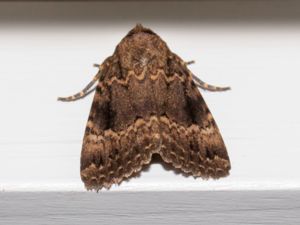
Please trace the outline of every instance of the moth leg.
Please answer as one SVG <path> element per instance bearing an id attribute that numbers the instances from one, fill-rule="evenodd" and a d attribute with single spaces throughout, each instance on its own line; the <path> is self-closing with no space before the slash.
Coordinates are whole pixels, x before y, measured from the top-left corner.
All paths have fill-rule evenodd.
<path id="1" fill-rule="evenodd" d="M 74 95 L 67 97 L 58 97 L 57 101 L 67 101 L 65 102 L 71 101 L 75 101 L 77 100 L 85 97 L 91 93 L 97 88 L 95 86 L 93 89 L 89 90 L 96 82 L 99 78 L 100 76 L 100 72 L 98 72 L 94 77 L 92 81 L 81 91 L 77 93 Z"/>
<path id="2" fill-rule="evenodd" d="M 194 62 L 196 61 L 193 60 L 185 62 L 186 65 L 190 65 L 196 63 Z"/>
<path id="3" fill-rule="evenodd" d="M 229 87 L 219 87 L 208 84 L 201 80 L 199 78 L 192 74 L 192 76 L 197 86 L 205 90 L 211 91 L 214 92 L 222 91 L 226 91 L 232 89 Z"/>

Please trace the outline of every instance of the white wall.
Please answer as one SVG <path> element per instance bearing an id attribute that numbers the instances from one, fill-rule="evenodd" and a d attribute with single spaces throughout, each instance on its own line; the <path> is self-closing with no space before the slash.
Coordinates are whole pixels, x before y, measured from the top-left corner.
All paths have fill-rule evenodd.
<path id="1" fill-rule="evenodd" d="M 255 189 L 300 188 L 300 143 L 300 109 L 299 105 L 300 59 L 300 4 L 295 1 L 226 1 L 172 2 L 137 3 L 128 2 L 46 3 L 0 3 L 0 100 L 1 104 L 0 131 L 0 188 L 4 190 L 84 190 L 79 174 L 79 162 L 82 139 L 93 96 L 80 101 L 69 103 L 56 102 L 57 96 L 68 96 L 82 89 L 91 79 L 96 72 L 93 63 L 100 63 L 108 56 L 112 54 L 115 47 L 124 35 L 139 21 L 156 32 L 167 42 L 171 50 L 187 60 L 196 60 L 196 64 L 191 66 L 191 70 L 203 80 L 216 85 L 231 85 L 232 91 L 224 93 L 211 93 L 201 91 L 219 126 L 228 149 L 232 164 L 231 176 L 217 181 L 204 181 L 199 179 L 187 178 L 165 169 L 158 163 L 153 164 L 138 177 L 124 183 L 119 187 L 113 187 L 113 190 L 141 190 L 236 189 Z"/>

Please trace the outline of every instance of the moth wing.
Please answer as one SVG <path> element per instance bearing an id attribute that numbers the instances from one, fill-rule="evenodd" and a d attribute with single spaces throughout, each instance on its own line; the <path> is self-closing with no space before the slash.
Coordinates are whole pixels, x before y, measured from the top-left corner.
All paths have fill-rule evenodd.
<path id="1" fill-rule="evenodd" d="M 194 82 L 191 74 L 182 62 L 177 68 L 177 73 L 175 68 L 169 83 L 165 98 L 166 100 L 165 116 L 161 116 L 161 126 L 163 143 L 160 153 L 163 160 L 186 173 L 197 177 L 210 178 L 208 177 L 217 178 L 227 176 L 231 167 L 230 162 L 226 148 L 220 132 L 212 115 L 204 100 Z M 179 70 L 185 75 L 185 79 L 180 74 Z M 181 68 L 185 68 L 183 72 Z"/>
<path id="2" fill-rule="evenodd" d="M 149 79 L 140 80 L 134 76 L 130 76 L 125 86 L 123 79 L 117 79 L 109 77 L 109 73 L 105 75 L 107 78 L 105 82 L 99 81 L 92 105 L 84 136 L 81 157 L 81 178 L 87 189 L 93 189 L 98 190 L 102 188 L 110 188 L 112 184 L 118 184 L 127 178 L 139 172 L 145 164 L 149 164 L 154 149 L 157 149 L 160 144 L 160 140 L 157 135 L 159 123 L 157 117 L 151 117 L 152 108 L 155 107 L 155 100 L 147 93 L 151 92 L 149 83 Z M 116 71 L 114 65 L 111 65 L 112 71 Z M 144 118 L 139 116 L 143 114 Z"/>

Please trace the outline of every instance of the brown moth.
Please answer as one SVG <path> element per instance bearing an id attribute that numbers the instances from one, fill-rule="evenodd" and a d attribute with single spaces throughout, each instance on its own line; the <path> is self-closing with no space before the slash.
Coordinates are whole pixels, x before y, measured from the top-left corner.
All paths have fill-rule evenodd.
<path id="1" fill-rule="evenodd" d="M 197 87 L 212 91 L 225 91 L 230 87 L 216 87 L 205 83 L 192 74 L 187 67 L 187 63 L 171 51 L 163 40 L 151 30 L 137 24 L 122 40 L 117 46 L 113 55 L 107 58 L 99 67 L 99 71 L 92 81 L 78 94 L 65 98 L 57 99 L 63 101 L 72 101 L 82 98 L 96 90 L 85 132 L 81 155 L 81 178 L 88 190 L 106 188 L 110 188 L 112 184 L 119 184 L 125 179 L 142 170 L 143 166 L 150 163 L 153 154 L 158 154 L 167 163 L 187 174 L 197 177 L 208 178 L 220 178 L 228 175 L 231 166 L 227 151 L 217 126 L 210 112 Z M 98 81 L 95 89 L 90 88 Z"/>

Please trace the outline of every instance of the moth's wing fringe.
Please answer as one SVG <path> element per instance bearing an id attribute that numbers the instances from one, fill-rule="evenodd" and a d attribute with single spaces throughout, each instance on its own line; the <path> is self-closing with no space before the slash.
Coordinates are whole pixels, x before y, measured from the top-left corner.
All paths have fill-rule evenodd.
<path id="1" fill-rule="evenodd" d="M 147 122 L 142 119 L 138 119 L 134 124 L 130 126 L 127 130 L 119 132 L 114 132 L 110 130 L 104 132 L 103 135 L 97 136 L 91 134 L 85 135 L 81 159 L 81 177 L 87 189 L 90 190 L 94 189 L 99 190 L 103 188 L 109 189 L 112 185 L 121 183 L 124 179 L 128 178 L 141 171 L 144 165 L 149 164 L 151 160 L 154 151 L 159 148 L 159 142 L 154 141 L 157 135 L 156 133 L 151 130 L 153 126 L 153 119 Z"/>
<path id="2" fill-rule="evenodd" d="M 189 174 L 195 177 L 201 177 L 205 179 L 211 178 L 216 179 L 230 175 L 228 174 L 231 167 L 229 159 L 226 150 L 224 153 L 225 146 L 221 137 L 216 129 L 200 129 L 199 126 L 193 125 L 187 128 L 183 127 L 176 123 L 171 121 L 166 117 L 161 117 L 162 138 L 163 142 L 160 154 L 162 158 L 165 162 L 169 163 L 174 167 L 179 169 L 186 174 Z"/>
<path id="3" fill-rule="evenodd" d="M 201 177 L 205 179 L 210 177 L 215 179 L 229 175 L 230 163 L 227 155 L 223 155 L 223 150 L 218 147 L 224 145 L 222 139 L 210 132 L 201 130 L 198 126 L 193 125 L 187 128 L 170 121 L 166 116 L 158 118 L 154 116 L 147 121 L 139 119 L 125 131 L 117 133 L 110 130 L 105 132 L 103 136 L 95 136 L 90 134 L 85 137 L 81 160 L 81 167 L 82 165 L 81 176 L 83 181 L 88 190 L 99 190 L 103 188 L 109 189 L 113 184 L 120 184 L 124 179 L 128 178 L 141 171 L 144 165 L 149 164 L 154 153 L 158 153 L 165 162 L 170 164 L 184 173 L 193 175 L 195 177 Z M 160 121 L 162 129 L 161 137 L 161 141 L 157 139 L 157 133 L 152 129 L 155 125 L 153 121 Z M 204 140 L 206 137 L 211 141 Z M 214 142 L 210 140 L 214 139 Z"/>

